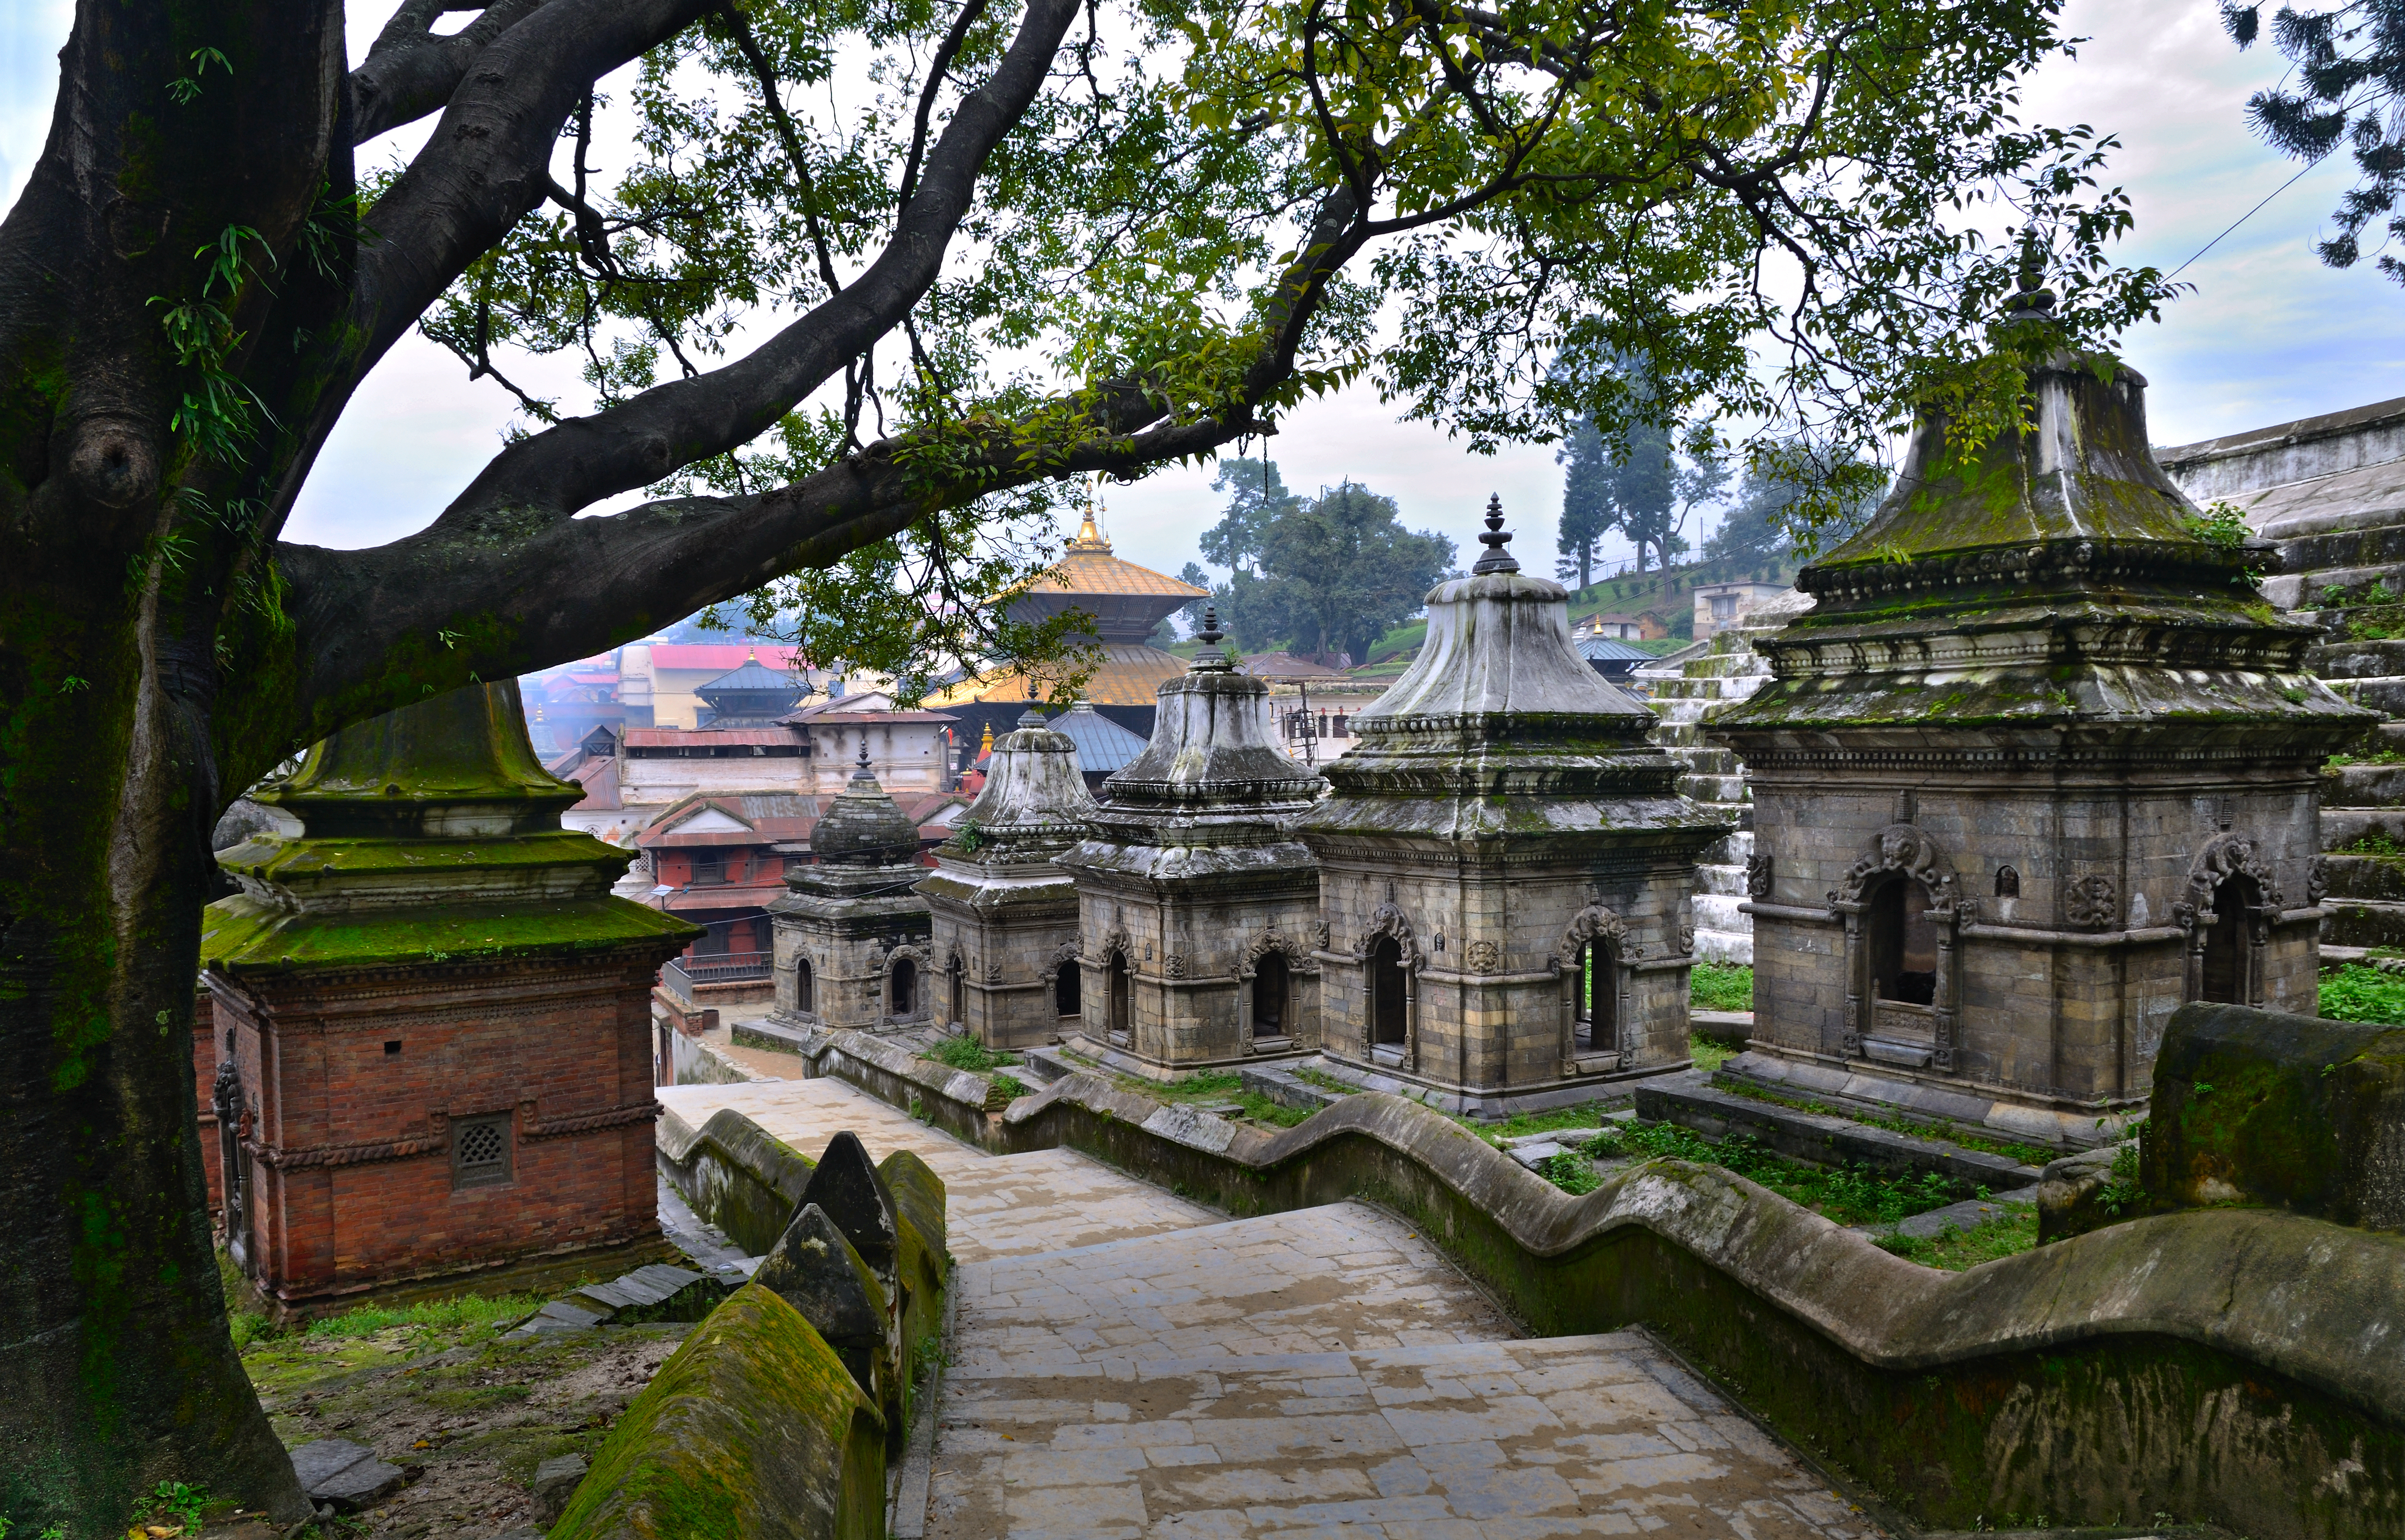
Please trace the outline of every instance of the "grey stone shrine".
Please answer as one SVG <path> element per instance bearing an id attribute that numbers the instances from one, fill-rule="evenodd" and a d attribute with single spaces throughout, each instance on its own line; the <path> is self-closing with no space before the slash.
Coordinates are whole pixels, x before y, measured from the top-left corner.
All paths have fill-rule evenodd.
<path id="1" fill-rule="evenodd" d="M 2141 376 L 2109 362 L 2063 355 L 2029 374 L 2030 425 L 1953 465 L 1944 420 L 1920 423 L 1895 490 L 1864 531 L 1801 574 L 1815 607 L 1755 643 L 1774 675 L 1752 697 L 1706 717 L 1705 735 L 1737 751 L 1751 777 L 1755 843 L 1748 875 L 1756 967 L 1753 1037 L 1724 1075 L 1857 1103 L 1885 1104 L 2071 1145 L 2104 1142 L 2145 1099 L 2165 1023 L 2184 1001 L 2221 1001 L 2306 1013 L 2314 1009 L 2321 896 L 2317 773 L 2325 759 L 2374 719 L 2337 698 L 2306 670 L 2312 627 L 2275 616 L 2243 574 L 2267 553 L 2200 539 L 2197 510 L 2159 469 L 2147 447 Z"/>
<path id="2" fill-rule="evenodd" d="M 871 774 L 864 733 L 858 764 L 845 789 L 832 800 L 810 833 L 814 861 L 786 875 L 787 894 L 769 904 L 773 926 L 771 967 L 776 1001 L 770 1022 L 799 1029 L 882 1030 L 923 1025 L 930 1019 L 930 918 L 927 903 L 913 890 L 926 870 L 918 862 L 919 831 Z"/>
<path id="3" fill-rule="evenodd" d="M 1334 793 L 1295 820 L 1295 833 L 1319 860 L 1321 1052 L 1332 1074 L 1397 1079 L 1435 1106 L 1484 1117 L 1594 1099 L 1632 1078 L 1689 1066 L 1689 974 L 1695 959 L 1691 896 L 1698 854 L 1732 832 L 1733 820 L 1678 793 L 1682 765 L 1648 739 L 1654 717 L 1644 705 L 1595 674 L 1573 646 L 1563 587 L 1522 573 L 1507 551 L 1498 501 L 1489 503 L 1484 553 L 1470 574 L 1429 592 L 1428 639 L 1413 667 L 1352 723 L 1360 744 L 1327 769 Z"/>
<path id="4" fill-rule="evenodd" d="M 1039 1046 L 1077 1027 L 1083 1013 L 1083 973 L 1078 955 L 1078 899 L 1074 877 L 1052 861 L 1082 838 L 1095 808 L 1071 737 L 1048 728 L 1032 704 L 1015 730 L 993 741 L 985 785 L 954 835 L 936 850 L 937 871 L 916 884 L 931 913 L 933 952 L 945 993 L 936 1002 L 939 1021 L 998 1050 Z"/>
<path id="5" fill-rule="evenodd" d="M 1088 838 L 1055 859 L 1076 876 L 1084 973 L 1082 996 L 1084 1047 L 1138 1073 L 1160 1075 L 1310 1049 L 1317 1039 L 1320 879 L 1316 864 L 1287 826 L 1326 790 L 1322 778 L 1280 749 L 1270 715 L 1268 684 L 1235 670 L 1222 650 L 1214 610 L 1207 610 L 1202 649 L 1187 673 L 1160 686 L 1154 731 L 1145 754 L 1107 778 Z"/>

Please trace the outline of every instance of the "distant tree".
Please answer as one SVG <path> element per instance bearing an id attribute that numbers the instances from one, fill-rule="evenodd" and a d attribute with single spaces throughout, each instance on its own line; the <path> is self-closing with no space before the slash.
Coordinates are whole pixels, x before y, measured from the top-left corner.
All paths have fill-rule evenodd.
<path id="1" fill-rule="evenodd" d="M 1259 574 L 1264 530 L 1269 523 L 1298 509 L 1301 501 L 1285 486 L 1273 462 L 1243 456 L 1221 459 L 1212 488 L 1228 496 L 1221 521 L 1202 534 L 1200 544 L 1202 556 L 1217 566 Z"/>
<path id="2" fill-rule="evenodd" d="M 1603 477 L 1619 528 L 1635 548 L 1638 571 L 1647 570 L 1649 551 L 1654 566 L 1666 567 L 1689 548 L 1681 528 L 1695 508 L 1716 497 L 1730 477 L 1726 466 L 1714 458 L 1681 456 L 1675 449 L 1668 429 L 1640 424 L 1626 430 L 1626 452 L 1604 469 Z"/>
<path id="3" fill-rule="evenodd" d="M 1176 613 L 1185 632 L 1190 635 L 1200 630 L 1203 623 L 1203 609 L 1214 600 L 1206 598 L 1193 600 L 1180 609 Z M 1188 561 L 1178 574 L 1180 581 L 1207 590 L 1216 590 L 1209 575 L 1198 562 Z"/>
<path id="4" fill-rule="evenodd" d="M 1867 461 L 1846 455 L 1841 464 L 1792 469 L 1773 467 L 1748 469 L 1723 524 L 1704 543 L 1702 553 L 1706 561 L 1761 561 L 1776 563 L 1830 549 L 1857 533 L 1866 523 L 1883 495 L 1880 473 Z M 1844 495 L 1837 515 L 1808 532 L 1806 544 L 1799 549 L 1793 538 L 1792 513 L 1816 483 L 1825 484 L 1834 480 L 1843 482 Z"/>
<path id="5" fill-rule="evenodd" d="M 1377 638 L 1422 608 L 1426 592 L 1450 570 L 1456 554 L 1454 542 L 1436 533 L 1403 528 L 1395 500 L 1348 481 L 1270 523 L 1263 531 L 1261 563 L 1265 575 L 1252 596 L 1252 610 L 1302 651 L 1344 651 L 1360 661 Z"/>
<path id="6" fill-rule="evenodd" d="M 1567 469 L 1556 551 L 1565 558 L 1557 567 L 1557 575 L 1567 581 L 1573 574 L 1581 590 L 1591 585 L 1597 549 L 1603 538 L 1619 525 L 1620 512 L 1612 494 L 1611 470 L 1604 441 L 1592 418 L 1582 418 L 1573 425 L 1555 458 Z"/>
<path id="7" fill-rule="evenodd" d="M 2321 261 L 2335 268 L 2349 268 L 2360 258 L 2363 229 L 2386 215 L 2385 235 L 2405 238 L 2405 215 L 2393 214 L 2400 193 L 2405 193 L 2405 0 L 2360 0 L 2325 11 L 2298 11 L 2283 5 L 2271 20 L 2272 44 L 2293 66 L 2282 86 L 2257 91 L 2245 108 L 2257 132 L 2284 155 L 2315 163 L 2346 142 L 2358 167 L 2356 186 L 2342 197 L 2335 217 L 2338 231 L 2316 245 Z M 2225 2 L 2220 7 L 2223 24 L 2242 50 L 2258 40 L 2260 5 Z M 2384 252 L 2376 265 L 2390 279 L 2405 284 L 2405 260 Z"/>

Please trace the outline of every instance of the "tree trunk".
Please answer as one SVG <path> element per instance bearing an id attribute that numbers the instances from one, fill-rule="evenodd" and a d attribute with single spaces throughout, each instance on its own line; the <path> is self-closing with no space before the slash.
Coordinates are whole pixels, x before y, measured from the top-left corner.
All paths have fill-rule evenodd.
<path id="1" fill-rule="evenodd" d="M 0 1510 L 28 1535 L 63 1519 L 78 1534 L 121 1525 L 133 1499 L 165 1479 L 190 1482 L 289 1521 L 306 1504 L 232 1344 L 218 1286 L 199 1144 L 190 1039 L 201 917 L 214 871 L 206 838 L 218 801 L 208 745 L 204 672 L 163 660 L 147 617 L 127 614 L 124 553 L 71 546 L 37 553 L 13 538 L 0 542 L 11 577 L 0 640 L 0 1169 L 8 1173 L 12 1218 L 0 1283 L 0 1361 L 9 1365 L 9 1393 L 0 1397 Z"/>

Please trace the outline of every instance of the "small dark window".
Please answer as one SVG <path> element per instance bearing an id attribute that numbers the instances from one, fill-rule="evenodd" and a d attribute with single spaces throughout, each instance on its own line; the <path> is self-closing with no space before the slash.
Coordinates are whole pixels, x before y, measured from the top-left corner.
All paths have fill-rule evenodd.
<path id="1" fill-rule="evenodd" d="M 1867 931 L 1875 991 L 1878 999 L 1918 1005 L 1934 1003 L 1936 962 L 1936 928 L 1928 917 L 1929 893 L 1920 881 L 1901 876 L 1882 886 L 1872 901 Z"/>
<path id="2" fill-rule="evenodd" d="M 455 1189 L 505 1183 L 512 1179 L 511 1119 L 505 1115 L 459 1120 L 452 1124 L 453 1177 Z"/>
<path id="3" fill-rule="evenodd" d="M 1596 1052 L 1597 1045 L 1616 1042 L 1615 1010 L 1617 998 L 1609 953 L 1595 942 L 1582 945 L 1574 988 L 1573 1032 L 1575 1051 L 1582 1053 Z"/>
<path id="4" fill-rule="evenodd" d="M 384 1042 L 383 1050 L 387 1056 L 398 1056 L 402 1050 L 402 1041 L 394 1040 Z"/>
<path id="5" fill-rule="evenodd" d="M 2002 898 L 2018 898 L 2020 893 L 2020 879 L 2018 871 L 2009 864 L 1999 868 L 1995 880 L 1995 896 Z"/>
<path id="6" fill-rule="evenodd" d="M 891 975 L 892 1015 L 898 1016 L 907 1016 L 912 1013 L 915 1000 L 916 972 L 914 964 L 906 958 L 895 963 Z"/>
<path id="7" fill-rule="evenodd" d="M 965 967 L 956 955 L 952 960 L 951 976 L 951 1017 L 956 1026 L 965 1021 L 966 1010 L 966 979 Z"/>
<path id="8" fill-rule="evenodd" d="M 1062 1017 L 1076 1017 L 1082 1015 L 1081 991 L 1082 964 L 1076 958 L 1062 960 L 1055 981 L 1056 1013 Z"/>
<path id="9" fill-rule="evenodd" d="M 813 995 L 813 972 L 808 959 L 796 959 L 795 965 L 795 1008 L 802 1013 L 814 1013 Z"/>
<path id="10" fill-rule="evenodd" d="M 1114 950 L 1109 960 L 1108 1030 L 1124 1037 L 1132 1030 L 1132 981 L 1129 966 L 1124 953 Z"/>
<path id="11" fill-rule="evenodd" d="M 2244 875 L 2231 875 L 2215 889 L 2213 900 L 2214 921 L 2206 935 L 2200 999 L 2209 1002 L 2246 1003 L 2249 934 L 2246 912 L 2258 897 L 2255 883 Z"/>

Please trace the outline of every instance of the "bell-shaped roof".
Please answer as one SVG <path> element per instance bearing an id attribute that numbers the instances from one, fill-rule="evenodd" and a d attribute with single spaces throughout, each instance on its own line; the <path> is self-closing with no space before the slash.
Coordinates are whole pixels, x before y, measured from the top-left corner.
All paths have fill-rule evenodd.
<path id="1" fill-rule="evenodd" d="M 1285 753 L 1272 726 L 1266 682 L 1237 671 L 1222 650 L 1214 609 L 1206 609 L 1202 648 L 1187 673 L 1160 686 L 1154 731 L 1144 752 L 1104 782 L 1104 813 L 1153 809 L 1164 812 L 1238 811 L 1267 813 L 1307 805 L 1325 789 L 1320 776 Z"/>
<path id="2" fill-rule="evenodd" d="M 1447 580 L 1427 595 L 1428 623 L 1425 643 L 1410 668 L 1374 703 L 1351 718 L 1355 733 L 1368 739 L 1399 732 L 1439 731 L 1484 736 L 1506 732 L 1520 737 L 1557 731 L 1639 739 L 1654 719 L 1645 705 L 1596 674 L 1570 636 L 1566 590 L 1556 582 L 1523 575 L 1510 553 L 1498 498 L 1490 498 L 1483 541 L 1488 548 L 1469 577 Z"/>
<path id="3" fill-rule="evenodd" d="M 2224 539 L 2161 471 L 2148 447 L 2142 376 L 2108 358 L 2057 353 L 2026 372 L 2026 425 L 1961 454 L 1944 415 L 1922 413 L 1896 486 L 1863 531 L 1798 576 L 1813 606 L 1753 645 L 1773 663 L 1774 679 L 1751 698 L 1710 714 L 1705 729 L 1755 753 L 1750 734 L 1873 730 L 1902 747 L 1960 733 L 2040 733 L 2031 743 L 2056 753 L 2063 732 L 2117 738 L 2163 728 L 2215 733 L 2222 747 L 2257 741 L 2283 756 L 2315 753 L 2371 718 L 2342 702 L 2306 670 L 2314 628 L 2273 614 L 2246 575 L 2268 555 L 2235 528 Z"/>
<path id="4" fill-rule="evenodd" d="M 820 861 L 852 866 L 899 865 L 915 861 L 920 843 L 918 828 L 894 800 L 884 791 L 868 766 L 866 740 L 864 734 L 858 763 L 845 789 L 830 801 L 811 833 L 811 850 Z"/>
<path id="5" fill-rule="evenodd" d="M 1048 727 L 1032 705 L 1014 730 L 996 739 L 986 763 L 987 781 L 962 821 L 961 831 L 938 849 L 939 857 L 987 864 L 1046 861 L 1085 836 L 1087 819 L 1098 809 L 1084 782 L 1073 739 Z"/>

